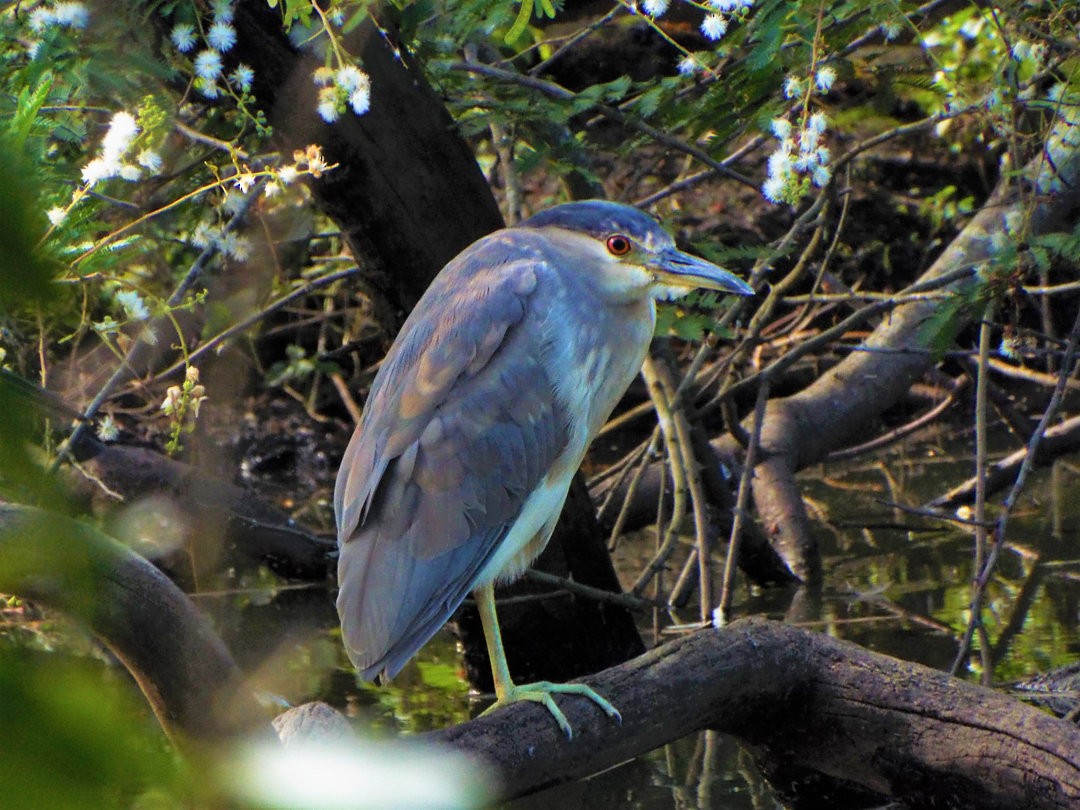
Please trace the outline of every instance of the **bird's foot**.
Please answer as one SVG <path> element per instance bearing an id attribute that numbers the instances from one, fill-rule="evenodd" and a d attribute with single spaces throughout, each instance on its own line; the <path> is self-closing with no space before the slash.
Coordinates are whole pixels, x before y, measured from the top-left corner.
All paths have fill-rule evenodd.
<path id="1" fill-rule="evenodd" d="M 511 684 L 497 698 L 495 702 L 481 714 L 486 714 L 499 708 L 521 701 L 529 701 L 539 703 L 548 709 L 561 729 L 569 738 L 573 738 L 573 731 L 564 714 L 555 703 L 553 694 L 570 694 L 582 696 L 592 701 L 610 717 L 614 717 L 621 723 L 621 715 L 613 705 L 589 686 L 575 683 L 565 684 L 542 681 L 519 686 Z"/>

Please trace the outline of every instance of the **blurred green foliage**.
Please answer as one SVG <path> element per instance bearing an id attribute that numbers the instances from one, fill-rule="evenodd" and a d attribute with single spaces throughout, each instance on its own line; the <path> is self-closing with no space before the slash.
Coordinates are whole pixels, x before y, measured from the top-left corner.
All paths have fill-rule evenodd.
<path id="1" fill-rule="evenodd" d="M 51 653 L 14 647 L 0 634 L 0 722 L 5 740 L 0 746 L 0 806 L 7 808 L 89 808 L 123 807 L 170 808 L 188 806 L 194 782 L 127 681 L 93 661 L 81 661 Z"/>

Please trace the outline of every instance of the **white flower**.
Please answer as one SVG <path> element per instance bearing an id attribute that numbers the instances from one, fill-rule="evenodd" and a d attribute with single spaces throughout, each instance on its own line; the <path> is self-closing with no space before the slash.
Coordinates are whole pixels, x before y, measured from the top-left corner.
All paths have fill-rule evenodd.
<path id="1" fill-rule="evenodd" d="M 820 135 L 824 133 L 827 127 L 827 118 L 823 113 L 817 112 L 810 116 L 807 126 L 807 130 L 815 135 Z"/>
<path id="2" fill-rule="evenodd" d="M 54 206 L 48 210 L 47 215 L 50 224 L 54 227 L 58 226 L 63 222 L 67 215 L 67 211 L 64 207 Z"/>
<path id="3" fill-rule="evenodd" d="M 709 4 L 713 7 L 722 12 L 729 12 L 734 10 L 738 4 L 735 0 L 709 0 Z"/>
<path id="4" fill-rule="evenodd" d="M 369 80 L 365 74 L 355 66 L 349 65 L 339 69 L 336 73 L 334 80 L 338 87 L 345 91 L 346 93 L 350 93 L 358 88 L 363 84 L 369 84 Z"/>
<path id="5" fill-rule="evenodd" d="M 62 2 L 54 5 L 52 11 L 56 24 L 74 28 L 85 28 L 88 22 L 89 14 L 84 4 L 76 2 Z"/>
<path id="6" fill-rule="evenodd" d="M 212 12 L 215 22 L 222 23 L 231 23 L 234 15 L 233 0 L 215 0 L 211 5 Z"/>
<path id="7" fill-rule="evenodd" d="M 289 185 L 296 180 L 299 175 L 299 171 L 296 166 L 291 164 L 282 167 L 278 173 L 278 177 L 282 184 Z"/>
<path id="8" fill-rule="evenodd" d="M 823 187 L 828 184 L 831 177 L 831 172 L 826 166 L 818 164 L 813 170 L 811 176 L 813 184 L 819 187 Z"/>
<path id="9" fill-rule="evenodd" d="M 327 86 L 319 90 L 318 113 L 328 123 L 332 123 L 337 120 L 339 116 L 338 99 L 339 92 L 336 86 Z"/>
<path id="10" fill-rule="evenodd" d="M 718 40 L 722 38 L 727 30 L 727 22 L 725 18 L 718 14 L 709 14 L 705 18 L 701 25 L 701 32 L 708 38 L 714 40 Z"/>
<path id="11" fill-rule="evenodd" d="M 332 69 L 324 66 L 315 70 L 312 75 L 313 83 L 319 87 L 324 87 L 332 83 L 335 75 Z"/>
<path id="12" fill-rule="evenodd" d="M 139 128 L 135 117 L 129 113 L 121 111 L 115 114 L 111 119 L 109 128 L 102 142 L 102 157 L 108 163 L 117 163 L 127 151 L 132 141 L 139 132 Z"/>
<path id="13" fill-rule="evenodd" d="M 97 426 L 96 435 L 101 441 L 108 442 L 115 440 L 118 436 L 119 430 L 111 415 L 106 414 L 100 421 Z"/>
<path id="14" fill-rule="evenodd" d="M 231 74 L 232 82 L 243 91 L 249 90 L 253 81 L 254 76 L 254 72 L 252 68 L 246 64 L 240 63 Z"/>
<path id="15" fill-rule="evenodd" d="M 784 86 L 784 92 L 785 98 L 794 98 L 801 95 L 803 91 L 802 84 L 802 80 L 794 76 L 789 76 L 785 79 Z"/>
<path id="16" fill-rule="evenodd" d="M 115 176 L 119 170 L 119 166 L 114 163 L 107 163 L 103 158 L 95 158 L 83 167 L 81 176 L 83 181 L 88 188 L 93 186 L 100 181 Z"/>
<path id="17" fill-rule="evenodd" d="M 1031 55 L 1032 51 L 1032 44 L 1025 40 L 1020 39 L 1013 43 L 1010 50 L 1011 54 L 1016 61 L 1022 61 Z"/>
<path id="18" fill-rule="evenodd" d="M 237 37 L 235 28 L 230 23 L 218 21 L 211 26 L 207 34 L 207 41 L 210 46 L 220 52 L 226 52 L 231 49 L 236 42 Z"/>
<path id="19" fill-rule="evenodd" d="M 255 182 L 255 174 L 245 172 L 237 175 L 234 181 L 235 187 L 240 190 L 241 194 L 246 194 L 253 186 Z"/>
<path id="20" fill-rule="evenodd" d="M 891 41 L 895 39 L 899 36 L 901 28 L 899 22 L 895 21 L 890 21 L 880 25 L 883 36 L 886 41 Z"/>
<path id="21" fill-rule="evenodd" d="M 194 61 L 194 68 L 197 76 L 211 82 L 216 79 L 221 75 L 223 68 L 221 56 L 218 51 L 211 49 L 205 49 L 198 54 Z"/>
<path id="22" fill-rule="evenodd" d="M 228 254 L 234 259 L 238 261 L 245 261 L 251 256 L 252 245 L 251 241 L 248 237 L 241 235 L 236 235 L 232 240 Z"/>
<path id="23" fill-rule="evenodd" d="M 815 154 L 819 163 L 823 164 L 827 164 L 831 155 L 829 148 L 825 146 L 819 146 L 816 150 Z"/>
<path id="24" fill-rule="evenodd" d="M 332 123 L 338 119 L 339 114 L 335 100 L 329 99 L 320 102 L 317 107 L 318 112 L 325 122 Z"/>
<path id="25" fill-rule="evenodd" d="M 793 166 L 796 171 L 803 173 L 808 172 L 818 164 L 816 158 L 811 152 L 801 151 L 798 156 L 793 162 Z"/>
<path id="26" fill-rule="evenodd" d="M 642 7 L 646 13 L 654 17 L 662 16 L 667 11 L 669 4 L 669 0 L 644 0 Z"/>
<path id="27" fill-rule="evenodd" d="M 39 6 L 32 11 L 29 16 L 28 23 L 31 30 L 39 34 L 55 23 L 55 16 L 52 8 L 43 6 Z"/>
<path id="28" fill-rule="evenodd" d="M 367 112 L 370 107 L 370 93 L 368 88 L 358 88 L 351 94 L 349 102 L 356 115 L 362 115 Z"/>
<path id="29" fill-rule="evenodd" d="M 162 159 L 156 151 L 145 149 L 138 154 L 136 159 L 139 165 L 145 168 L 149 174 L 154 175 L 158 174 L 162 168 Z"/>
<path id="30" fill-rule="evenodd" d="M 217 243 L 220 240 L 221 234 L 220 227 L 203 222 L 199 222 L 194 230 L 190 238 L 191 243 L 197 247 L 202 248 L 206 248 Z"/>
<path id="31" fill-rule="evenodd" d="M 238 261 L 245 261 L 250 255 L 252 246 L 249 238 L 238 234 L 234 230 L 226 233 L 222 234 L 219 244 L 219 249 L 226 255 Z"/>
<path id="32" fill-rule="evenodd" d="M 771 121 L 771 131 L 778 139 L 783 140 L 790 137 L 792 128 L 791 124 L 788 120 L 781 118 L 776 118 Z"/>
<path id="33" fill-rule="evenodd" d="M 173 44 L 179 52 L 185 53 L 191 50 L 196 43 L 196 39 L 194 27 L 190 24 L 182 23 L 175 26 L 172 31 L 170 37 Z"/>
<path id="34" fill-rule="evenodd" d="M 270 199 L 275 197 L 282 193 L 283 189 L 281 184 L 275 181 L 271 181 L 264 185 L 263 194 L 265 198 Z"/>
<path id="35" fill-rule="evenodd" d="M 696 59 L 691 55 L 686 55 L 678 62 L 677 69 L 680 74 L 688 76 L 696 73 L 699 68 L 699 65 Z"/>
<path id="36" fill-rule="evenodd" d="M 766 199 L 774 203 L 778 203 L 782 202 L 785 188 L 787 184 L 786 178 L 782 176 L 770 176 L 765 182 L 762 187 L 762 192 Z"/>
<path id="37" fill-rule="evenodd" d="M 167 415 L 171 415 L 175 412 L 179 410 L 182 399 L 182 392 L 180 386 L 172 386 L 167 389 L 166 396 L 160 407 Z"/>
<path id="38" fill-rule="evenodd" d="M 129 164 L 121 164 L 119 171 L 119 176 L 123 179 L 130 182 L 136 181 L 140 178 L 142 173 L 140 168 L 137 166 Z"/>
<path id="39" fill-rule="evenodd" d="M 833 85 L 837 76 L 836 71 L 830 67 L 824 67 L 817 72 L 815 78 L 815 82 L 819 90 L 823 93 L 828 93 Z"/>
<path id="40" fill-rule="evenodd" d="M 124 309 L 129 319 L 134 320 L 145 320 L 149 318 L 150 312 L 137 291 L 131 290 L 125 290 L 115 294 L 115 299 Z"/>
<path id="41" fill-rule="evenodd" d="M 790 151 L 780 147 L 769 156 L 767 164 L 767 169 L 769 177 L 781 175 L 791 170 L 792 160 Z"/>
<path id="42" fill-rule="evenodd" d="M 222 91 L 217 82 L 200 80 L 197 85 L 204 98 L 213 99 L 220 97 Z"/>
<path id="43" fill-rule="evenodd" d="M 307 163 L 308 170 L 313 177 L 319 177 L 323 171 L 327 170 L 328 166 L 321 152 L 320 148 L 316 145 L 309 145 L 304 156 Z"/>

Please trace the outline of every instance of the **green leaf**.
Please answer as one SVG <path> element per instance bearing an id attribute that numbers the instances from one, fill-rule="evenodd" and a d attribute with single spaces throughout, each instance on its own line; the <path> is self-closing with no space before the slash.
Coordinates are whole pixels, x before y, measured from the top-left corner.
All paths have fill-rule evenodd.
<path id="1" fill-rule="evenodd" d="M 525 30 L 530 20 L 533 9 L 533 0 L 521 0 L 521 4 L 516 19 L 507 33 L 504 38 L 505 44 L 511 44 L 517 40 Z"/>
<path id="2" fill-rule="evenodd" d="M 34 89 L 25 88 L 20 92 L 17 103 L 15 113 L 9 122 L 5 136 L 7 148 L 13 149 L 16 154 L 22 154 L 27 140 L 38 119 L 39 113 L 46 100 L 53 85 L 53 77 L 47 73 L 42 78 Z"/>

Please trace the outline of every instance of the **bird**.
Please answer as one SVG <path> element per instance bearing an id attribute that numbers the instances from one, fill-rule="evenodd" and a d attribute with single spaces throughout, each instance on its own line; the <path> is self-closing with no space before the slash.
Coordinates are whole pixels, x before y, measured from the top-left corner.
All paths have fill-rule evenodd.
<path id="1" fill-rule="evenodd" d="M 678 249 L 672 237 L 653 217 L 634 207 L 598 199 L 558 204 L 473 242 L 439 272 L 407 318 L 375 376 L 360 419 L 343 456 L 336 481 L 334 501 L 338 546 L 338 610 L 345 648 L 361 679 L 382 682 L 394 677 L 472 593 L 478 608 L 493 672 L 496 700 L 487 711 L 522 700 L 544 704 L 568 738 L 574 733 L 553 696 L 572 693 L 589 699 L 612 718 L 622 719 L 610 703 L 585 684 L 516 684 L 511 680 L 496 614 L 494 585 L 518 578 L 549 542 L 572 480 L 590 443 L 641 368 L 654 332 L 657 301 L 675 299 L 697 288 L 748 297 L 754 288 L 727 270 Z"/>

